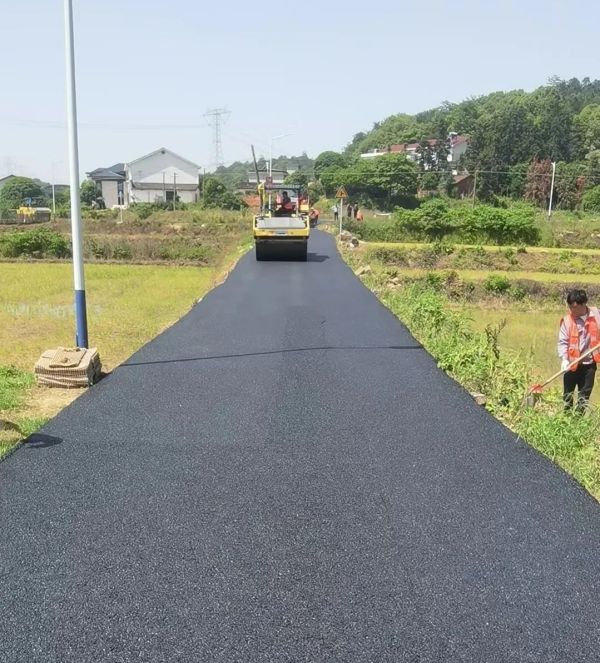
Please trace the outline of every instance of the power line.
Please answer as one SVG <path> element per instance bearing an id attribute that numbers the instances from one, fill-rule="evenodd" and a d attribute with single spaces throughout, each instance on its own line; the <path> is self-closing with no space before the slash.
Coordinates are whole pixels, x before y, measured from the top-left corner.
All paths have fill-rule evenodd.
<path id="1" fill-rule="evenodd" d="M 79 128 L 87 129 L 108 130 L 146 130 L 179 129 L 186 130 L 195 129 L 204 129 L 206 124 L 144 124 L 98 123 L 91 123 L 83 122 L 78 124 Z M 62 129 L 66 127 L 66 123 L 61 121 L 47 120 L 29 120 L 7 119 L 0 119 L 0 124 L 7 125 L 38 128 L 45 128 Z"/>

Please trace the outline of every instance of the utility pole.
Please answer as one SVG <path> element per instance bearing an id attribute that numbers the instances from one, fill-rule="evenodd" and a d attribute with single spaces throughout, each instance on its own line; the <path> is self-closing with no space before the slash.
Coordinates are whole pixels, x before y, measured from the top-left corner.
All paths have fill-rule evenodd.
<path id="1" fill-rule="evenodd" d="M 176 187 L 176 174 L 174 171 L 173 176 L 173 211 L 177 210 L 176 209 L 177 188 Z"/>
<path id="2" fill-rule="evenodd" d="M 162 174 L 163 184 L 163 200 L 166 204 L 167 201 L 166 196 L 166 186 L 165 177 L 165 173 L 163 170 Z"/>
<path id="3" fill-rule="evenodd" d="M 230 114 L 230 111 L 224 108 L 215 108 L 213 109 L 209 109 L 204 115 L 205 118 L 210 118 L 210 124 L 214 130 L 213 146 L 214 154 L 214 163 L 216 168 L 223 165 L 224 162 L 223 155 L 221 133 L 223 118 Z"/>
<path id="4" fill-rule="evenodd" d="M 88 337 L 86 303 L 84 279 L 83 254 L 81 222 L 78 149 L 75 68 L 73 21 L 72 0 L 64 0 L 65 48 L 66 70 L 66 90 L 70 183 L 71 216 L 74 280 L 76 323 L 76 346 L 88 348 Z"/>
<path id="5" fill-rule="evenodd" d="M 556 162 L 552 162 L 552 172 L 551 185 L 549 201 L 548 212 L 548 220 L 550 220 L 552 213 L 553 194 L 554 188 L 555 176 L 556 166 Z"/>
<path id="6" fill-rule="evenodd" d="M 474 208 L 475 204 L 476 194 L 477 178 L 477 174 L 479 172 L 475 169 L 474 178 L 473 192 L 472 199 L 472 205 Z"/>

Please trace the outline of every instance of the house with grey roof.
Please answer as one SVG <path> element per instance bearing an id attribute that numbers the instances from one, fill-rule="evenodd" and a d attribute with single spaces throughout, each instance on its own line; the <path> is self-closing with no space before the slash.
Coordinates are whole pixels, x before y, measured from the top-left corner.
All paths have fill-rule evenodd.
<path id="1" fill-rule="evenodd" d="M 120 205 L 125 205 L 125 163 L 118 163 L 106 168 L 99 168 L 87 173 L 88 177 L 96 183 L 100 196 L 102 197 L 107 208 L 111 208 Z"/>
<path id="2" fill-rule="evenodd" d="M 187 203 L 196 202 L 198 198 L 199 186 L 199 165 L 165 148 L 160 148 L 151 153 L 127 163 L 119 163 L 107 168 L 98 168 L 87 173 L 88 177 L 97 183 L 100 194 L 108 208 L 120 205 L 128 205 L 138 203 L 170 202 L 176 200 Z"/>

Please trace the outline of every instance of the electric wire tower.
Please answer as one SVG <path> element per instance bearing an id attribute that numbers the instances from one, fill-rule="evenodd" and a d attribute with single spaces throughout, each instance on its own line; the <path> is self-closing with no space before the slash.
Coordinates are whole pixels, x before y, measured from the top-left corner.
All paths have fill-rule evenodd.
<path id="1" fill-rule="evenodd" d="M 223 118 L 230 114 L 230 111 L 224 108 L 216 108 L 214 109 L 210 109 L 204 114 L 204 118 L 208 118 L 211 126 L 214 130 L 214 142 L 213 146 L 214 154 L 214 162 L 215 168 L 224 165 L 221 132 L 223 122 Z"/>

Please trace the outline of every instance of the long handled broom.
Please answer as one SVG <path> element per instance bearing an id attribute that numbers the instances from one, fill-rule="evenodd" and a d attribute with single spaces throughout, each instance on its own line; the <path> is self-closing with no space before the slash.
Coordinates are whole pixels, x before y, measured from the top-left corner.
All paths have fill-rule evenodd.
<path id="1" fill-rule="evenodd" d="M 528 391 L 524 401 L 524 404 L 528 406 L 533 407 L 546 386 L 578 364 L 582 359 L 590 355 L 600 349 L 600 344 L 598 344 L 586 351 L 573 361 L 563 370 L 558 371 L 545 381 L 541 383 L 534 384 Z"/>

